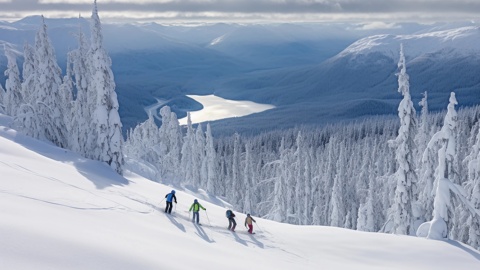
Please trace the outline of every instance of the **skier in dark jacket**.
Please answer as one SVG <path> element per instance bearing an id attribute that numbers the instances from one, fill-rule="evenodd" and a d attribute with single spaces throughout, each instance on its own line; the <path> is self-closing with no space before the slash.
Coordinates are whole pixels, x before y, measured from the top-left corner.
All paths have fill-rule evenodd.
<path id="1" fill-rule="evenodd" d="M 229 224 L 228 229 L 234 232 L 235 231 L 236 223 L 235 218 L 234 220 L 235 215 L 232 210 L 227 210 L 226 215 L 229 221 Z"/>
<path id="2" fill-rule="evenodd" d="M 166 200 L 166 204 L 165 213 L 167 213 L 171 214 L 172 210 L 172 202 L 173 200 L 176 204 L 177 202 L 177 200 L 175 194 L 175 190 L 173 190 L 165 196 Z"/>
<path id="3" fill-rule="evenodd" d="M 195 199 L 193 204 L 191 206 L 189 210 L 190 211 L 194 210 L 193 211 L 193 215 L 192 222 L 197 223 L 195 224 L 200 224 L 199 221 L 199 210 L 201 209 L 206 210 L 206 208 L 205 208 L 199 203 L 197 199 Z"/>

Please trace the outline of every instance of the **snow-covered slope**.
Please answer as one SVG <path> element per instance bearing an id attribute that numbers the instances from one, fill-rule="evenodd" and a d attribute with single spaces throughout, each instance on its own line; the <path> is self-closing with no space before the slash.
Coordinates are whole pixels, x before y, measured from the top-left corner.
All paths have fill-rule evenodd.
<path id="1" fill-rule="evenodd" d="M 451 241 L 434 241 L 412 237 L 360 232 L 336 228 L 311 226 L 297 226 L 282 224 L 257 218 L 256 235 L 247 235 L 243 226 L 244 214 L 237 213 L 238 230 L 235 234 L 226 230 L 225 202 L 202 192 L 195 193 L 180 188 L 177 194 L 178 202 L 172 216 L 163 213 L 163 198 L 172 188 L 140 177 L 127 172 L 125 177 L 118 176 L 106 165 L 79 157 L 74 153 L 23 136 L 8 127 L 9 118 L 0 115 L 0 269 L 28 269 L 208 269 L 426 269 L 480 269 L 480 253 L 462 244 Z M 201 221 L 205 226 L 195 226 L 190 222 L 187 210 L 195 197 L 208 209 L 201 213 Z"/>

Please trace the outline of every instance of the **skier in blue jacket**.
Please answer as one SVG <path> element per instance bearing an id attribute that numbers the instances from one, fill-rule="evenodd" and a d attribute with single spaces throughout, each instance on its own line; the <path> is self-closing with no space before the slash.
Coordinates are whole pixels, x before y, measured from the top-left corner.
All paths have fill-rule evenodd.
<path id="1" fill-rule="evenodd" d="M 167 213 L 171 214 L 172 210 L 172 202 L 173 200 L 176 204 L 177 202 L 177 200 L 175 194 L 175 190 L 173 190 L 165 196 L 166 200 L 166 204 L 165 213 Z"/>

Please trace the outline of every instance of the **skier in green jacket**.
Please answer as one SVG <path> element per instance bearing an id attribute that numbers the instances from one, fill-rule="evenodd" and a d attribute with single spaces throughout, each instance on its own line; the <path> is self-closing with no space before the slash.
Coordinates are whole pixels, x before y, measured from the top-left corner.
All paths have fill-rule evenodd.
<path id="1" fill-rule="evenodd" d="M 193 204 L 191 206 L 189 210 L 190 211 L 194 210 L 193 211 L 193 215 L 192 222 L 193 222 L 200 225 L 199 220 L 199 212 L 200 208 L 204 210 L 206 210 L 206 208 L 205 208 L 199 203 L 197 199 L 195 199 Z"/>

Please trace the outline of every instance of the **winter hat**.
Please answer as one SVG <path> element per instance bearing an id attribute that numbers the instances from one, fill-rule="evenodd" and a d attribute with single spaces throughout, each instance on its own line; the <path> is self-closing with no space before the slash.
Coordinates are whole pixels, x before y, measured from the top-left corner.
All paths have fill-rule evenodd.
<path id="1" fill-rule="evenodd" d="M 171 193 L 174 194 L 175 194 L 175 190 L 172 190 Z"/>
<path id="2" fill-rule="evenodd" d="M 247 216 L 249 217 L 250 215 L 248 212 Z"/>
<path id="3" fill-rule="evenodd" d="M 196 199 L 194 199 L 195 204 L 197 202 L 199 201 Z"/>

